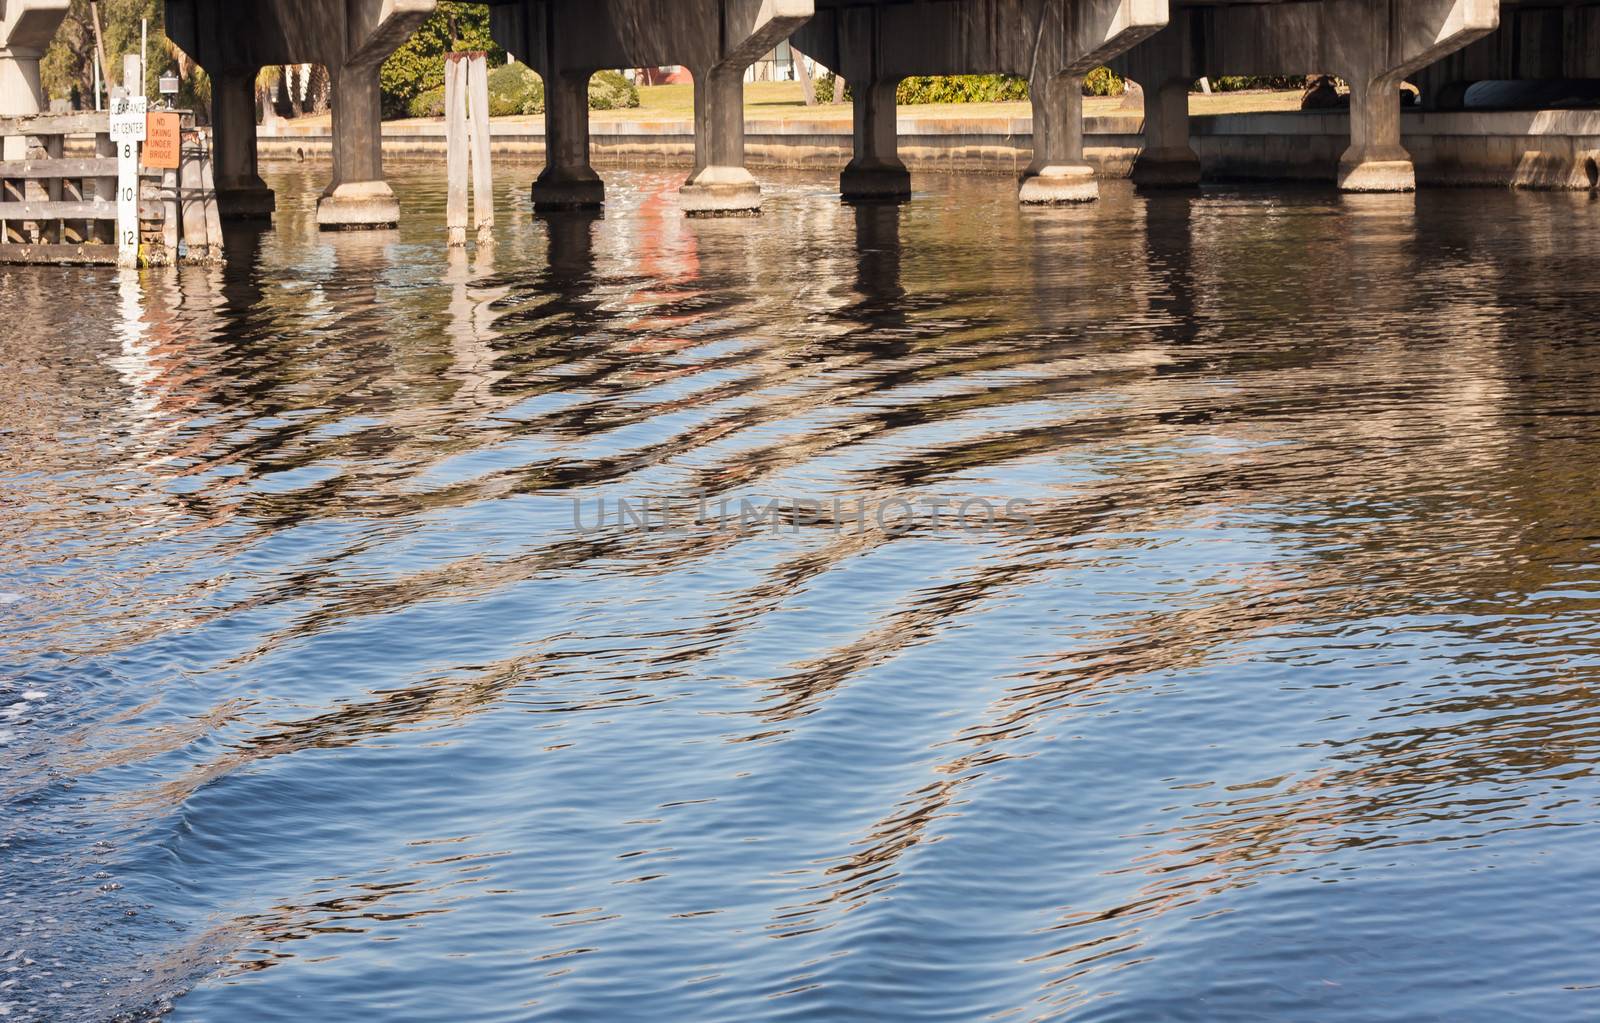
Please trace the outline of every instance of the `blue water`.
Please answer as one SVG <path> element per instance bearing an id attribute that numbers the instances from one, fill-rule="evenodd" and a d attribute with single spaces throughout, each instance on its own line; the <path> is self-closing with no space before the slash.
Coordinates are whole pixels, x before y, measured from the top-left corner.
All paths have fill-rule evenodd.
<path id="1" fill-rule="evenodd" d="M 1600 1018 L 1600 780 L 1600 205 L 1585 196 L 1462 191 L 1385 198 L 1248 188 L 1149 198 L 1113 184 L 1093 209 L 1019 210 L 1006 180 L 926 177 L 908 207 L 842 207 L 825 181 L 773 176 L 760 220 L 686 221 L 675 209 L 676 174 L 612 171 L 605 218 L 533 218 L 523 168 L 504 168 L 493 252 L 448 256 L 434 168 L 394 171 L 407 219 L 398 235 L 318 235 L 310 216 L 322 169 L 279 171 L 277 229 L 233 236 L 225 271 L 0 270 L 0 1008 L 7 1023 L 46 1021 L 996 1020 L 1545 1021 Z M 617 504 L 667 509 L 642 524 Z"/>

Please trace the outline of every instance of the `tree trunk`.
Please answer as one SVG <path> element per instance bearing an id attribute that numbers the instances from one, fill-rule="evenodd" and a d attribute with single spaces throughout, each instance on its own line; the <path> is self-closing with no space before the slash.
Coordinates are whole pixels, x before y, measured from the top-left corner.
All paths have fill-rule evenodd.
<path id="1" fill-rule="evenodd" d="M 805 103 L 808 107 L 816 105 L 817 101 L 813 82 L 806 64 L 804 55 L 791 44 L 791 55 L 796 71 L 796 77 L 803 89 L 804 93 Z"/>

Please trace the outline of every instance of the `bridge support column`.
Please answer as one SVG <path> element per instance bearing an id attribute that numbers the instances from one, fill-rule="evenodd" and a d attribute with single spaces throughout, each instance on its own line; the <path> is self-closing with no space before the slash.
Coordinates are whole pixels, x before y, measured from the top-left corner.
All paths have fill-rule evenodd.
<path id="1" fill-rule="evenodd" d="M 1083 158 L 1082 77 L 1046 73 L 1030 80 L 1034 153 L 1032 162 L 1022 176 L 1019 192 L 1020 201 L 1027 204 L 1058 204 L 1094 201 L 1099 196 L 1093 168 Z"/>
<path id="2" fill-rule="evenodd" d="M 761 205 L 761 188 L 744 164 L 743 67 L 723 64 L 695 74 L 694 86 L 696 162 L 694 171 L 680 190 L 680 207 L 689 215 L 733 215 L 758 212 Z"/>
<path id="3" fill-rule="evenodd" d="M 68 10 L 70 0 L 4 0 L 0 5 L 0 116 L 31 116 L 43 112 L 44 96 L 40 80 L 40 59 Z M 24 155 L 6 153 L 1 158 L 21 159 Z"/>
<path id="4" fill-rule="evenodd" d="M 605 200 L 605 185 L 591 165 L 588 96 L 589 72 L 561 72 L 545 76 L 545 124 L 546 166 L 532 185 L 532 197 L 535 209 L 542 211 L 602 208 Z"/>
<path id="5" fill-rule="evenodd" d="M 276 206 L 274 194 L 259 177 L 256 146 L 257 138 L 255 114 L 255 70 L 250 68 L 229 68 L 217 71 L 212 77 L 212 114 L 218 207 L 222 218 L 239 220 L 270 219 Z"/>
<path id="6" fill-rule="evenodd" d="M 1350 79 L 1350 121 L 1351 143 L 1341 157 L 1338 169 L 1338 185 L 1341 190 L 1355 192 L 1410 192 L 1416 189 L 1414 165 L 1409 153 L 1401 143 L 1401 110 L 1398 78 L 1385 75 L 1370 79 Z"/>
<path id="7" fill-rule="evenodd" d="M 390 228 L 398 226 L 399 206 L 392 190 L 383 177 L 381 145 L 381 102 L 377 64 L 341 67 L 332 83 L 332 130 L 333 172 L 331 182 L 318 201 L 316 219 L 320 228 L 337 230 Z"/>
<path id="8" fill-rule="evenodd" d="M 869 200 L 907 200 L 911 194 L 910 173 L 898 155 L 896 94 L 900 79 L 887 77 L 853 85 L 854 123 L 854 156 L 840 175 L 841 196 L 846 201 Z"/>
<path id="9" fill-rule="evenodd" d="M 1414 166 L 1401 140 L 1400 87 L 1406 76 L 1451 54 L 1493 30 L 1499 23 L 1499 0 L 1332 0 L 1322 5 L 1324 41 L 1333 64 L 1350 85 L 1350 145 L 1340 159 L 1337 181 L 1341 190 L 1359 192 L 1404 192 L 1416 189 Z"/>
<path id="10" fill-rule="evenodd" d="M 1201 74 L 1194 65 L 1194 12 L 1179 10 L 1169 26 L 1130 51 L 1119 62 L 1118 70 L 1144 86 L 1144 146 L 1131 171 L 1134 183 L 1143 188 L 1196 186 L 1200 180 L 1201 166 L 1190 140 L 1189 88 Z"/>
<path id="11" fill-rule="evenodd" d="M 1189 92 L 1193 79 L 1168 77 L 1145 88 L 1144 148 L 1135 161 L 1132 173 L 1133 183 L 1142 188 L 1179 188 L 1197 186 L 1201 179 L 1200 161 L 1190 142 Z"/>

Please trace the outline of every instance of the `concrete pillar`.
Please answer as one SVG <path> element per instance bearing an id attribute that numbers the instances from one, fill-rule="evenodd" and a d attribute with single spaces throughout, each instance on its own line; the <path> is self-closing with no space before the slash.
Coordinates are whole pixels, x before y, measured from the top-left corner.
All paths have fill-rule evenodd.
<path id="1" fill-rule="evenodd" d="M 1350 123 L 1351 143 L 1341 157 L 1338 169 L 1338 185 L 1341 190 L 1355 192 L 1410 192 L 1416 189 L 1415 171 L 1410 155 L 1401 142 L 1400 80 L 1392 75 L 1381 75 L 1370 79 L 1348 78 L 1350 89 Z"/>
<path id="2" fill-rule="evenodd" d="M 259 177 L 256 144 L 255 95 L 255 68 L 230 68 L 219 70 L 212 75 L 212 115 L 218 207 L 222 218 L 238 220 L 270 219 L 275 207 L 274 194 Z"/>
<path id="3" fill-rule="evenodd" d="M 1083 158 L 1082 77 L 1046 72 L 1030 80 L 1030 96 L 1033 113 L 1033 159 L 1022 177 L 1019 193 L 1020 201 L 1030 204 L 1055 204 L 1093 201 L 1099 197 L 1093 168 Z"/>
<path id="4" fill-rule="evenodd" d="M 324 229 L 374 229 L 398 226 L 399 207 L 391 188 L 383 178 L 381 143 L 381 104 L 378 64 L 344 66 L 334 71 L 331 93 L 333 169 L 331 182 L 317 202 L 317 224 Z"/>
<path id="5" fill-rule="evenodd" d="M 604 200 L 603 184 L 589 166 L 585 107 L 580 118 L 578 93 L 559 80 L 569 75 L 586 83 L 592 69 L 683 65 L 695 74 L 696 168 L 681 190 L 681 208 L 688 214 L 750 213 L 760 207 L 760 187 L 744 165 L 743 78 L 746 69 L 812 16 L 814 0 L 506 0 L 491 7 L 491 31 L 496 41 L 532 66 L 546 81 L 548 166 L 535 187 L 537 205 L 596 205 Z"/>
<path id="6" fill-rule="evenodd" d="M 219 192 L 224 201 L 233 193 L 232 216 L 270 211 L 270 196 L 256 175 L 253 154 L 253 75 L 243 79 L 228 73 L 234 69 L 311 62 L 326 67 L 332 80 L 333 136 L 333 176 L 317 207 L 318 226 L 333 229 L 380 228 L 397 225 L 399 208 L 382 174 L 379 67 L 434 10 L 436 0 L 259 0 L 246 4 L 217 0 L 165 0 L 165 28 L 170 38 L 218 80 Z"/>
<path id="7" fill-rule="evenodd" d="M 1401 141 L 1400 86 L 1406 76 L 1451 54 L 1492 31 L 1499 23 L 1499 0 L 1411 0 L 1403 5 L 1394 0 L 1328 0 L 1323 6 L 1322 43 L 1335 70 L 1349 83 L 1351 91 L 1350 127 L 1352 143 L 1339 160 L 1338 183 L 1341 190 L 1359 192 L 1402 192 L 1416 189 L 1413 164 Z"/>
<path id="8" fill-rule="evenodd" d="M 680 190 L 680 207 L 689 215 L 734 215 L 759 211 L 761 203 L 760 185 L 744 165 L 743 67 L 724 64 L 694 72 L 695 169 Z"/>
<path id="9" fill-rule="evenodd" d="M 1134 164 L 1131 179 L 1142 188 L 1193 187 L 1201 181 L 1201 168 L 1199 159 L 1190 142 L 1189 92 L 1193 79 L 1185 77 L 1170 77 L 1145 87 L 1144 147 Z"/>
<path id="10" fill-rule="evenodd" d="M 589 72 L 562 72 L 545 76 L 545 124 L 546 166 L 532 186 L 534 209 L 542 211 L 596 208 L 604 206 L 605 186 L 590 164 L 590 143 L 588 93 Z"/>
<path id="11" fill-rule="evenodd" d="M 1026 76 L 1030 83 L 1034 115 L 1034 159 L 1023 176 L 1018 194 L 1025 203 L 1055 203 L 1093 200 L 1098 194 L 1092 171 L 1082 155 L 1082 77 L 1161 30 L 1168 22 L 1168 0 L 972 0 L 906 3 L 884 1 L 875 4 L 827 5 L 796 34 L 800 49 L 841 72 L 856 91 L 855 153 L 840 182 L 846 198 L 882 193 L 908 195 L 910 182 L 896 152 L 889 84 L 909 76 L 1002 73 Z"/>
<path id="12" fill-rule="evenodd" d="M 910 173 L 898 155 L 896 92 L 900 78 L 881 78 L 853 84 L 852 88 L 854 109 L 854 142 L 853 157 L 840 176 L 841 197 L 846 201 L 869 200 L 906 200 L 911 196 Z"/>
<path id="13" fill-rule="evenodd" d="M 29 116 L 42 113 L 45 99 L 40 81 L 39 62 L 69 8 L 70 0 L 0 0 L 0 116 Z"/>

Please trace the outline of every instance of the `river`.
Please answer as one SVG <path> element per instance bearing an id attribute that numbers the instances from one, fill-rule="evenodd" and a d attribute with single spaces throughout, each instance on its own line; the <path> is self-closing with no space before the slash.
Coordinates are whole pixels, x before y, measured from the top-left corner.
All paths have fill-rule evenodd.
<path id="1" fill-rule="evenodd" d="M 399 164 L 391 175 L 406 215 L 398 234 L 317 234 L 311 214 L 322 169 L 277 168 L 277 229 L 235 233 L 226 270 L 0 269 L 0 925 L 0 1015 L 18 1021 L 597 1020 L 1552 1021 L 1600 1016 L 1600 780 L 1600 203 L 1585 195 L 1466 191 L 1347 198 L 1325 189 L 1219 187 L 1148 197 L 1111 183 L 1095 207 L 1021 210 L 1006 179 L 921 176 L 911 205 L 847 207 L 821 178 L 771 175 L 762 217 L 689 222 L 674 207 L 679 172 L 609 171 L 606 216 L 533 217 L 526 166 L 500 169 L 495 246 L 447 254 L 437 168 Z"/>

